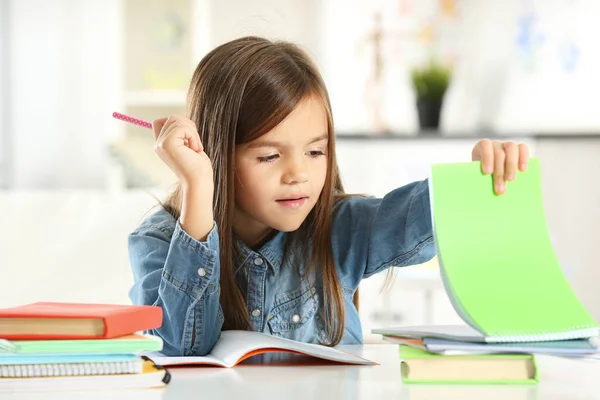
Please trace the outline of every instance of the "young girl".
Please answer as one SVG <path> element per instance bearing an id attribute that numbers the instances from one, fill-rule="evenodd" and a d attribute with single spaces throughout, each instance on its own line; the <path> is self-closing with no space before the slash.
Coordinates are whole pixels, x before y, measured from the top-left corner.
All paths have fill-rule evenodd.
<path id="1" fill-rule="evenodd" d="M 317 69 L 304 52 L 292 44 L 247 36 L 222 45 L 207 54 L 195 70 L 189 90 L 187 117 L 173 116 L 153 121 L 157 153 L 177 176 L 179 185 L 158 211 L 145 219 L 129 238 L 129 252 L 135 283 L 129 294 L 134 304 L 158 305 L 165 311 L 162 327 L 150 332 L 163 338 L 166 355 L 205 355 L 213 348 L 223 330 L 250 329 L 299 341 L 322 343 L 327 345 L 363 343 L 359 314 L 352 300 L 361 280 L 388 268 L 423 263 L 434 256 L 434 248 L 427 181 L 417 182 L 399 188 L 380 198 L 344 195 L 336 161 L 333 121 L 327 90 Z M 517 168 L 525 170 L 529 151 L 522 145 L 482 140 L 473 149 L 472 160 L 482 161 L 483 171 L 494 175 L 496 193 L 503 193 L 506 180 L 514 179 Z"/>

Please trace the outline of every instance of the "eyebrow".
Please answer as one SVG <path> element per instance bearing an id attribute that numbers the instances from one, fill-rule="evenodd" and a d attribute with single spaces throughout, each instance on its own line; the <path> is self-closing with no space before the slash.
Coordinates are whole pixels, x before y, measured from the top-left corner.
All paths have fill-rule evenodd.
<path id="1" fill-rule="evenodd" d="M 281 147 L 281 143 L 274 141 L 260 141 L 249 144 L 248 148 L 274 147 Z M 327 139 L 328 139 L 329 135 L 328 134 L 324 134 L 310 140 L 307 144 L 308 145 Z"/>

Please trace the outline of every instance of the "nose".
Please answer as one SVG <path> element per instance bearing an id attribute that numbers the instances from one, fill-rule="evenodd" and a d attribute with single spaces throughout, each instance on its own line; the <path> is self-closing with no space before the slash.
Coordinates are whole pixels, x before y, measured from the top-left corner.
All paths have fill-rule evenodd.
<path id="1" fill-rule="evenodd" d="M 285 184 L 299 184 L 307 182 L 309 174 L 308 173 L 305 160 L 297 157 L 289 160 L 286 164 L 284 173 L 282 179 Z"/>

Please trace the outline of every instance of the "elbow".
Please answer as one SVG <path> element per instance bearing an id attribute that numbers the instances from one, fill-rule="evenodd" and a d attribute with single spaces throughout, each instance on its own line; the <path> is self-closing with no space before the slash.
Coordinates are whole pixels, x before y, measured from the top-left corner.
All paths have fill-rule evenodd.
<path id="1" fill-rule="evenodd" d="M 173 346 L 170 344 L 165 342 L 163 346 L 163 349 L 159 352 L 167 356 L 174 357 L 178 357 L 185 356 L 179 347 Z"/>
<path id="2" fill-rule="evenodd" d="M 205 338 L 197 347 L 195 345 L 192 351 L 192 356 L 205 356 L 209 354 L 212 350 L 216 344 L 220 336 L 220 329 L 215 333 L 217 334 L 212 334 Z"/>
<path id="3" fill-rule="evenodd" d="M 206 329 L 203 335 L 195 335 L 191 338 L 186 338 L 186 330 L 174 330 L 170 323 L 163 323 L 162 327 L 149 331 L 149 334 L 160 337 L 163 342 L 163 348 L 159 351 L 164 355 L 176 357 L 177 356 L 206 356 L 211 352 L 220 337 L 221 324 L 215 324 L 210 329 Z"/>
<path id="4" fill-rule="evenodd" d="M 203 336 L 197 335 L 190 348 L 185 351 L 187 356 L 205 356 L 210 353 L 218 341 L 220 337 L 220 335 L 222 324 L 215 324 L 210 328 L 205 330 Z"/>
<path id="5" fill-rule="evenodd" d="M 183 348 L 181 341 L 173 340 L 172 332 L 167 331 L 163 328 L 159 328 L 148 331 L 148 334 L 161 338 L 163 343 L 163 347 L 159 352 L 167 356 L 173 357 L 190 356 Z"/>
<path id="6" fill-rule="evenodd" d="M 218 296 L 211 296 L 210 307 L 205 307 L 191 320 L 187 330 L 193 332 L 193 337 L 186 349 L 187 356 L 204 356 L 210 353 L 218 341 L 220 336 L 224 320 L 222 309 L 218 301 Z"/>

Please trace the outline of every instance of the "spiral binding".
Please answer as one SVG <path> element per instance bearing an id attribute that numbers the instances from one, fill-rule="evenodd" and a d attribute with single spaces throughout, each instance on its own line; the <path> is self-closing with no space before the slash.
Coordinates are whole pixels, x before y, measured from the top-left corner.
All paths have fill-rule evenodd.
<path id="1" fill-rule="evenodd" d="M 132 361 L 109 362 L 70 363 L 34 364 L 0 365 L 0 378 L 6 378 L 35 377 L 52 377 L 65 376 L 98 375 L 135 374 L 142 372 L 142 360 L 130 360 Z"/>
<path id="2" fill-rule="evenodd" d="M 500 331 L 486 332 L 486 340 L 489 342 L 523 342 L 546 341 L 563 340 L 576 339 L 584 337 L 598 336 L 598 327 L 594 325 L 579 325 L 552 331 L 545 330 L 525 331 Z"/>

